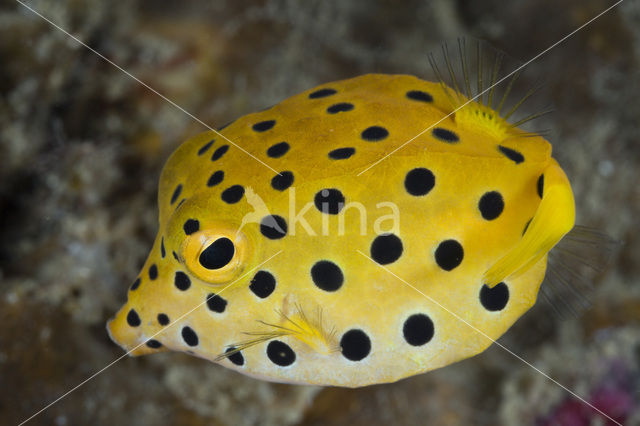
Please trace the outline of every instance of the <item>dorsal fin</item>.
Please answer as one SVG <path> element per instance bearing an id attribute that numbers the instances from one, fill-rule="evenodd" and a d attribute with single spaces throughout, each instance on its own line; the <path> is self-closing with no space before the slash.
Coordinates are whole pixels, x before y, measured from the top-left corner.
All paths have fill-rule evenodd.
<path id="1" fill-rule="evenodd" d="M 539 131 L 522 131 L 517 128 L 550 112 L 551 108 L 533 107 L 539 111 L 521 115 L 522 106 L 531 101 L 533 96 L 544 86 L 538 82 L 533 85 L 520 78 L 523 72 L 522 64 L 480 40 L 473 40 L 469 43 L 463 38 L 458 38 L 457 43 L 457 53 L 451 53 L 448 44 L 443 44 L 442 51 L 445 66 L 439 67 L 434 54 L 430 53 L 428 58 L 433 71 L 449 101 L 449 112 L 453 112 L 453 119 L 459 127 L 472 127 L 475 131 L 487 133 L 497 140 L 503 140 L 516 136 L 520 137 L 539 134 Z"/>

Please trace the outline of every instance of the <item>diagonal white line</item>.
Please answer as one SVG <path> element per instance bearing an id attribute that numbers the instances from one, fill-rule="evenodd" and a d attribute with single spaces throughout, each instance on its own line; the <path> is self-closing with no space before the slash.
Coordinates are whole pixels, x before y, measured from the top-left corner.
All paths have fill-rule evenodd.
<path id="1" fill-rule="evenodd" d="M 173 101 L 165 96 L 88 45 L 20 0 L 15 0 L 21 5 L 39 17 L 131 78 L 184 113 L 262 164 L 277 174 L 280 174 L 268 165 L 239 146 Z M 457 111 L 489 90 L 552 49 L 624 1 L 620 0 L 543 51 L 471 99 L 448 115 L 415 136 L 359 173 L 359 176 L 414 140 Z M 468 323 L 458 316 L 396 275 L 385 267 L 381 267 L 436 304 L 518 359 L 529 366 L 548 379 L 615 423 L 620 424 L 567 388 L 525 360 Z M 20 423 L 21 426 L 31 420 L 103 372 L 141 346 L 147 342 L 141 343 L 83 381 L 31 416 Z M 147 341 L 175 324 L 201 306 L 206 303 L 207 299 L 199 304 L 172 323 L 151 336 Z M 217 295 L 221 293 L 235 283 L 282 252 L 280 251 L 225 287 Z M 359 253 L 373 261 L 365 254 L 358 250 Z"/>
<path id="2" fill-rule="evenodd" d="M 490 337 L 482 331 L 468 322 L 458 315 L 441 304 L 431 297 L 424 293 L 396 274 L 384 266 L 377 263 L 370 257 L 361 251 L 356 249 L 357 252 L 371 261 L 386 271 L 423 296 L 472 329 L 516 358 L 531 368 L 587 405 L 611 421 L 620 426 L 623 426 L 605 413 L 587 401 L 579 395 L 557 381 L 503 345 Z"/>
<path id="3" fill-rule="evenodd" d="M 617 2 L 607 8 L 603 11 L 562 38 L 548 47 L 490 86 L 460 106 L 410 139 L 367 167 L 356 175 L 359 176 L 366 172 L 402 148 L 433 128 L 438 124 L 457 112 L 459 110 L 475 100 L 482 95 L 531 63 L 572 36 L 576 33 L 596 20 L 624 1 L 625 0 L 618 0 Z"/>
<path id="4" fill-rule="evenodd" d="M 281 174 L 258 158 L 241 147 L 188 111 L 161 93 L 120 66 L 61 27 L 25 3 L 21 0 L 15 0 L 21 5 L 32 12 L 52 26 L 60 31 L 99 57 L 122 72 L 167 102 L 205 127 L 212 131 L 218 136 L 225 140 L 278 175 Z"/>
<path id="5" fill-rule="evenodd" d="M 181 320 L 206 303 L 210 299 L 207 297 L 204 302 L 200 303 L 179 317 L 169 325 L 162 327 L 159 331 L 152 335 L 146 340 L 133 348 L 104 367 L 87 378 L 29 417 L 21 422 L 18 426 L 21 426 L 28 422 L 79 388 L 99 375 L 143 345 L 152 338 L 177 324 Z M 282 252 L 282 249 L 263 262 L 251 269 L 241 276 L 220 290 L 216 295 L 220 294 L 255 270 L 271 260 Z"/>

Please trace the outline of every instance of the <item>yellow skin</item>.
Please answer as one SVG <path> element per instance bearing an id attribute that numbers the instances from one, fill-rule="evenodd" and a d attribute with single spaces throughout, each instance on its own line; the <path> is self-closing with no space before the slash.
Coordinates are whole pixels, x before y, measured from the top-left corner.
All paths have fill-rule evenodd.
<path id="1" fill-rule="evenodd" d="M 457 104 L 446 86 L 409 76 L 373 74 L 323 85 L 290 98 L 265 111 L 243 116 L 222 131 L 227 138 L 280 172 L 293 172 L 293 185 L 282 191 L 272 188 L 274 173 L 232 145 L 219 159 L 211 161 L 215 151 L 229 142 L 209 131 L 183 143 L 165 164 L 159 186 L 159 218 L 160 230 L 135 290 L 129 290 L 128 301 L 108 325 L 111 338 L 135 356 L 165 350 L 187 351 L 249 375 L 273 381 L 354 387 L 393 381 L 447 365 L 482 352 L 534 304 L 546 267 L 546 253 L 573 226 L 574 210 L 570 184 L 552 156 L 549 142 L 511 127 L 488 108 L 473 102 L 434 126 L 457 134 L 459 142 L 444 141 L 429 130 L 366 172 L 359 173 L 453 111 Z M 365 233 L 361 233 L 361 217 L 358 208 L 344 208 L 343 215 L 322 213 L 314 204 L 316 193 L 326 188 L 340 189 L 346 203 L 359 202 L 366 211 Z M 224 267 L 206 270 L 199 262 L 200 253 L 219 237 L 227 237 L 235 244 L 234 258 Z M 400 257 L 382 266 L 373 259 L 372 244 L 381 230 L 395 234 L 403 244 Z M 321 259 L 338 264 L 344 279 L 338 290 L 328 291 L 315 285 L 310 270 Z M 424 195 L 412 195 L 404 184 L 409 171 L 424 167 L 433 173 L 436 184 Z M 442 241 L 454 239 L 464 248 L 462 260 L 449 271 L 438 264 L 436 251 Z M 276 240 L 261 234 L 260 219 L 267 214 L 279 215 L 287 221 L 287 235 Z M 248 287 L 258 270 L 269 271 L 276 279 L 275 290 L 262 299 Z M 495 190 L 501 194 L 504 207 L 496 218 L 486 219 L 480 209 L 482 195 Z M 224 189 L 240 184 L 246 190 L 240 201 L 230 204 L 220 199 Z M 378 141 L 363 140 L 362 132 L 370 126 L 383 126 L 389 135 Z M 291 148 L 278 159 L 267 155 L 268 147 L 286 140 Z M 302 216 L 316 236 L 289 216 L 294 191 L 296 215 L 310 205 Z M 352 157 L 336 160 L 328 157 L 330 150 L 355 147 Z M 185 291 L 175 287 L 176 271 L 184 271 L 191 284 Z M 186 325 L 198 335 L 197 345 L 188 346 L 182 330 Z M 285 367 L 274 362 L 291 363 L 290 353 L 278 346 L 267 349 L 273 341 L 284 342 L 295 354 L 295 361 Z M 216 293 L 228 303 L 213 303 L 218 312 L 207 307 L 206 298 Z M 351 103 L 354 108 L 329 114 L 326 109 L 338 103 Z M 198 220 L 198 231 L 187 236 L 184 227 L 189 218 Z M 224 180 L 213 186 L 206 186 L 211 174 L 223 170 Z M 364 332 L 369 340 L 369 351 L 365 340 L 344 335 L 355 328 Z M 268 130 L 256 131 L 252 125 L 274 119 L 276 124 Z M 424 320 L 405 323 L 413 314 L 425 314 L 431 321 L 431 331 Z M 433 98 L 414 99 L 407 96 L 408 91 L 422 91 Z M 327 87 L 337 92 L 321 97 L 309 95 Z M 484 296 L 488 295 L 494 310 L 487 309 L 480 295 L 485 282 Z M 229 347 L 241 348 L 241 355 L 221 356 Z M 165 313 L 170 321 L 166 328 L 158 322 L 158 313 Z M 133 308 L 141 322 L 128 323 L 127 317 Z M 393 209 L 385 202 L 397 205 L 398 221 L 389 219 Z M 150 337 L 162 345 L 156 349 L 145 344 Z M 157 265 L 157 279 L 150 280 L 151 265 Z M 540 177 L 544 173 L 543 196 L 539 196 Z M 511 149 L 511 159 L 497 145 Z M 508 288 L 508 299 L 496 288 Z M 455 254 L 444 259 L 456 263 Z M 180 195 L 173 196 L 180 183 Z M 162 239 L 166 254 L 161 255 Z"/>

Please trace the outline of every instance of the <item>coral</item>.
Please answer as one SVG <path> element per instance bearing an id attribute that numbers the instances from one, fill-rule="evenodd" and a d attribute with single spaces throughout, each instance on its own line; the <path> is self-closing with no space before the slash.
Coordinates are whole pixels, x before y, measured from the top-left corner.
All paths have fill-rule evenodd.
<path id="1" fill-rule="evenodd" d="M 546 372 L 557 381 L 580 395 L 594 407 L 605 413 L 614 420 L 623 424 L 631 424 L 631 418 L 640 418 L 640 399 L 637 391 L 640 381 L 640 371 L 637 352 L 640 348 L 640 333 L 637 327 L 605 328 L 589 338 L 581 338 L 581 332 L 568 324 L 563 329 L 557 345 L 544 347 L 530 358 L 538 368 Z M 615 424 L 595 409 L 585 404 L 532 370 L 524 370 L 505 381 L 502 392 L 504 398 L 500 413 L 505 425 L 520 419 L 528 419 L 533 424 L 549 426 L 560 425 Z"/>

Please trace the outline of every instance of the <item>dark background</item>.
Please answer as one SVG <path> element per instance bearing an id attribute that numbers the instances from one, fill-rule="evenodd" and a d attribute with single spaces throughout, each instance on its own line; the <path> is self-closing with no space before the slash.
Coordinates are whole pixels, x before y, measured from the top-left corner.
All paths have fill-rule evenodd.
<path id="1" fill-rule="evenodd" d="M 142 264 L 156 232 L 156 189 L 159 172 L 168 155 L 186 138 L 205 128 L 12 0 L 0 0 L 0 416 L 6 424 L 18 423 L 123 354 L 108 338 L 103 325 L 125 299 L 126 290 Z M 461 35 L 485 40 L 516 58 L 526 61 L 614 3 L 601 0 L 437 1 L 155 1 L 40 0 L 27 3 L 213 127 L 322 83 L 371 72 L 406 73 L 431 79 L 426 54 Z M 546 79 L 548 100 L 556 111 L 540 120 L 549 132 L 555 155 L 573 183 L 579 223 L 603 230 L 626 243 L 614 252 L 612 263 L 603 273 L 590 275 L 592 308 L 562 320 L 539 303 L 508 332 L 501 343 L 620 421 L 640 424 L 640 263 L 638 234 L 640 159 L 640 1 L 628 0 L 531 64 L 527 72 Z M 32 424 L 248 425 L 525 424 L 595 424 L 596 413 L 496 345 L 473 359 L 397 383 L 352 390 L 281 385 L 256 381 L 202 360 L 176 353 L 123 359 L 33 420 Z"/>

